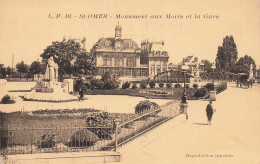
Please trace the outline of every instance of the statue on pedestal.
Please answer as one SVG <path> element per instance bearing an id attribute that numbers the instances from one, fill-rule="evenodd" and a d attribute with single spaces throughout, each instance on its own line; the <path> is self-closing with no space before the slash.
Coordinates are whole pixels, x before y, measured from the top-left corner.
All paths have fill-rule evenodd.
<path id="1" fill-rule="evenodd" d="M 48 92 L 53 92 L 54 88 L 57 90 L 58 86 L 57 88 L 58 82 L 57 84 L 58 78 L 58 65 L 54 62 L 53 57 L 50 57 L 47 62 L 46 70 L 44 74 L 43 79 L 37 82 L 35 87 L 32 89 L 35 90 L 37 92 L 45 92 L 50 93 Z"/>
<path id="2" fill-rule="evenodd" d="M 49 80 L 50 82 L 54 82 L 54 81 L 56 82 L 58 78 L 58 66 L 56 62 L 55 64 L 53 57 L 50 57 L 48 60 L 46 69 L 43 79 L 45 80 Z"/>

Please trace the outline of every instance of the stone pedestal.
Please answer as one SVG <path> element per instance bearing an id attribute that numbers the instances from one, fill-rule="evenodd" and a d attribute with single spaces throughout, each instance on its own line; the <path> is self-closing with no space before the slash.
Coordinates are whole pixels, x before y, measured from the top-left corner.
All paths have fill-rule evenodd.
<path id="1" fill-rule="evenodd" d="M 63 82 L 63 87 L 66 93 L 67 92 L 68 93 L 73 92 L 73 79 L 64 79 Z"/>
<path id="2" fill-rule="evenodd" d="M 216 101 L 216 91 L 214 90 L 212 91 L 210 91 L 210 100 L 215 101 Z"/>

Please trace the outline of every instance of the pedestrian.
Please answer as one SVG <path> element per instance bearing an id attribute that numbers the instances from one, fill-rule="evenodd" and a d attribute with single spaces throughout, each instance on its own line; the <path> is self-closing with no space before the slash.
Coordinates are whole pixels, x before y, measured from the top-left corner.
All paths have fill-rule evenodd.
<path id="1" fill-rule="evenodd" d="M 79 102 L 81 99 L 82 101 L 84 97 L 84 93 L 81 87 L 79 89 Z"/>
<path id="2" fill-rule="evenodd" d="M 208 121 L 208 125 L 211 125 L 211 121 L 213 114 L 216 110 L 214 109 L 212 104 L 212 100 L 210 100 L 208 106 L 207 104 L 206 110 Z"/>

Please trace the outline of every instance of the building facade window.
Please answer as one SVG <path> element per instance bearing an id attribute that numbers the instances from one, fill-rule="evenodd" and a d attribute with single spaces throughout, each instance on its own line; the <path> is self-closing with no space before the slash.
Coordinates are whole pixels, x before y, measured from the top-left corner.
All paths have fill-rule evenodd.
<path id="1" fill-rule="evenodd" d="M 105 44 L 107 47 L 108 47 L 110 43 L 108 42 L 110 41 L 106 41 Z"/>
<path id="2" fill-rule="evenodd" d="M 135 58 L 126 58 L 126 66 L 129 67 L 135 67 L 136 66 L 136 62 Z"/>
<path id="3" fill-rule="evenodd" d="M 150 74 L 153 75 L 154 73 L 155 67 L 152 63 L 152 65 L 150 65 Z"/>
<path id="4" fill-rule="evenodd" d="M 105 57 L 104 59 L 103 57 L 103 66 L 112 66 L 112 58 Z"/>
<path id="5" fill-rule="evenodd" d="M 114 66 L 124 66 L 124 59 L 122 58 L 115 58 L 114 61 Z"/>
<path id="6" fill-rule="evenodd" d="M 102 70 L 103 74 L 107 72 L 109 73 L 113 73 L 112 72 L 111 68 L 102 68 Z"/>
<path id="7" fill-rule="evenodd" d="M 167 71 L 167 67 L 163 66 L 162 68 L 162 72 L 163 72 Z"/>
<path id="8" fill-rule="evenodd" d="M 127 68 L 126 71 L 126 76 L 133 76 L 133 68 Z"/>
<path id="9" fill-rule="evenodd" d="M 120 68 L 114 68 L 114 74 L 118 75 L 116 76 L 121 76 L 121 72 Z"/>
<path id="10" fill-rule="evenodd" d="M 157 69 L 157 74 L 161 73 L 161 68 L 157 68 L 156 71 Z"/>
<path id="11" fill-rule="evenodd" d="M 148 76 L 148 69 L 144 68 L 141 68 L 141 76 Z"/>

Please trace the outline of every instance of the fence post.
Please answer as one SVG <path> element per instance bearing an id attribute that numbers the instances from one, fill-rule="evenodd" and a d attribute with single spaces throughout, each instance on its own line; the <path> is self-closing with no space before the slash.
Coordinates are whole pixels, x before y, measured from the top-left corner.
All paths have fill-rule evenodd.
<path id="1" fill-rule="evenodd" d="M 115 151 L 117 151 L 118 143 L 118 122 L 116 119 L 115 124 Z"/>

